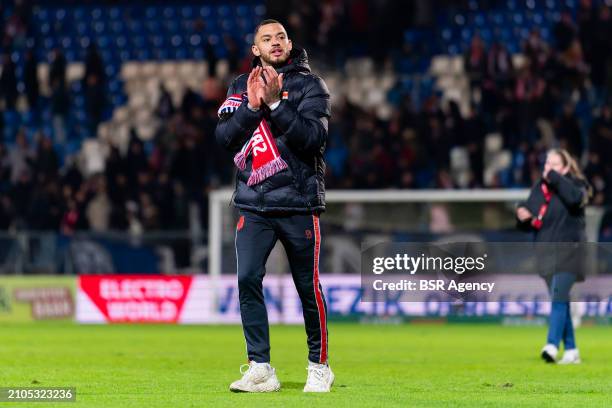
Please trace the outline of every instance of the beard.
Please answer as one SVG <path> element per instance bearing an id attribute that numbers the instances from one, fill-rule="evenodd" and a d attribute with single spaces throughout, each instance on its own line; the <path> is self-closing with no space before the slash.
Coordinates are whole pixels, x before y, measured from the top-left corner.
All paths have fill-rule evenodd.
<path id="1" fill-rule="evenodd" d="M 281 66 L 285 65 L 289 58 L 289 52 L 285 53 L 280 58 L 276 59 L 272 59 L 270 56 L 266 56 L 263 54 L 260 56 L 261 60 L 275 68 L 281 67 Z"/>

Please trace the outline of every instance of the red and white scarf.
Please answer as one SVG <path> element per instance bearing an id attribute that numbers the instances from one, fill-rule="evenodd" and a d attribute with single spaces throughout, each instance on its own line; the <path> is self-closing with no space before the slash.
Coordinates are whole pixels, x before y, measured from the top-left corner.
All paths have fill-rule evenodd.
<path id="1" fill-rule="evenodd" d="M 531 223 L 534 228 L 538 230 L 542 228 L 543 219 L 547 211 L 552 197 L 552 193 L 550 189 L 546 183 L 542 181 L 541 186 L 541 190 L 543 194 L 545 202 L 540 206 L 537 217 L 533 219 Z"/>
<path id="2" fill-rule="evenodd" d="M 234 156 L 234 162 L 240 170 L 244 170 L 246 166 L 246 161 L 250 154 L 252 157 L 252 167 L 251 174 L 246 185 L 251 186 L 260 183 L 273 175 L 287 168 L 287 164 L 282 158 L 278 150 L 273 136 L 269 126 L 263 118 L 256 130 L 238 153 Z M 236 111 L 243 102 L 242 96 L 238 94 L 233 94 L 228 97 L 218 110 L 218 114 L 219 118 L 228 116 Z"/>

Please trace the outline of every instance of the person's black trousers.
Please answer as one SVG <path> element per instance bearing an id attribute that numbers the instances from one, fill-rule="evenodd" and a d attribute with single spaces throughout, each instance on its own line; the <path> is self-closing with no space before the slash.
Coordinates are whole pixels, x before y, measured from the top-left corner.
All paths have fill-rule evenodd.
<path id="1" fill-rule="evenodd" d="M 327 315 L 326 304 L 319 278 L 319 258 L 321 239 L 318 214 L 277 214 L 271 215 L 240 210 L 240 217 L 237 225 L 235 242 L 241 319 L 247 346 L 248 359 L 257 362 L 270 362 L 270 348 L 268 319 L 264 300 L 262 284 L 267 259 L 275 244 L 279 238 L 286 251 L 293 279 L 302 304 L 310 361 L 317 363 L 327 363 Z"/>

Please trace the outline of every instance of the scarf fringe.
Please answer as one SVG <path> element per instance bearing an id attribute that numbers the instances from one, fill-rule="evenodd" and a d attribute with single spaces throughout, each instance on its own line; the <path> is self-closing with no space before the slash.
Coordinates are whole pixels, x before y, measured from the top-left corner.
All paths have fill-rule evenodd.
<path id="1" fill-rule="evenodd" d="M 248 186 L 252 186 L 261 182 L 267 178 L 287 168 L 288 167 L 285 161 L 279 156 L 278 157 L 262 166 L 252 171 L 247 183 Z"/>
<path id="2" fill-rule="evenodd" d="M 237 167 L 241 170 L 244 170 L 246 167 L 246 156 L 243 151 L 239 151 L 234 157 L 234 162 Z"/>

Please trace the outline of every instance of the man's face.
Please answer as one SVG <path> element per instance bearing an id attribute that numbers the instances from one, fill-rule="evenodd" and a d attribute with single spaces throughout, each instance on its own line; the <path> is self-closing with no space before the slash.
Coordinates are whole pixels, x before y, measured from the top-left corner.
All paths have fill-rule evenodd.
<path id="1" fill-rule="evenodd" d="M 292 48 L 292 42 L 288 38 L 287 34 L 283 26 L 277 23 L 262 25 L 256 34 L 252 51 L 254 55 L 260 57 L 263 65 L 279 66 L 284 64 L 288 60 L 290 52 Z"/>

